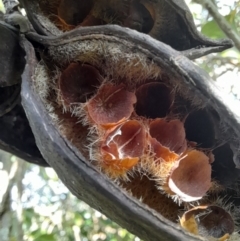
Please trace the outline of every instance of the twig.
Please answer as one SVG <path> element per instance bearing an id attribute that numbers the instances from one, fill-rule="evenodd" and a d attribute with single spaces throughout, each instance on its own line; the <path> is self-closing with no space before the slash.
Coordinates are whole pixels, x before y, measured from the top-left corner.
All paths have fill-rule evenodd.
<path id="1" fill-rule="evenodd" d="M 200 4 L 206 8 L 212 16 L 218 25 L 221 29 L 226 35 L 228 37 L 233 40 L 234 43 L 236 48 L 240 51 L 240 36 L 237 35 L 237 33 L 235 33 L 231 26 L 224 17 L 218 11 L 217 7 L 213 4 L 211 0 L 193 0 L 193 2 Z"/>

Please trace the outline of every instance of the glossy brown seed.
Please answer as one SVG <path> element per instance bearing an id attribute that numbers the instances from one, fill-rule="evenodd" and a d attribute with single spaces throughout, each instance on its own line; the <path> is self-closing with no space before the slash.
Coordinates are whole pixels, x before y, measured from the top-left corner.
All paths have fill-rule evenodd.
<path id="1" fill-rule="evenodd" d="M 180 120 L 173 120 L 169 121 L 169 122 L 164 119 L 159 118 L 154 120 L 150 123 L 149 130 L 151 137 L 156 139 L 161 145 L 170 149 L 170 151 L 180 154 L 186 151 L 187 145 L 185 137 L 185 132 L 183 124 Z"/>
<path id="2" fill-rule="evenodd" d="M 173 103 L 174 97 L 174 96 L 171 89 L 164 84 L 163 83 L 153 82 L 155 83 L 151 83 L 145 84 L 139 87 L 136 92 L 137 100 L 136 108 L 136 112 L 139 116 L 143 116 L 145 117 L 154 119 L 155 118 L 159 118 L 166 117 Z"/>
<path id="3" fill-rule="evenodd" d="M 173 162 L 177 160 L 179 156 L 179 155 L 171 151 L 170 150 L 169 148 L 165 147 L 158 142 L 155 138 L 151 138 L 150 141 L 151 149 L 155 157 L 155 162 L 161 164 L 162 161 L 169 162 Z"/>
<path id="4" fill-rule="evenodd" d="M 187 202 L 195 201 L 200 199 L 204 196 L 211 186 L 211 166 L 209 163 L 209 158 L 202 152 L 196 150 L 192 150 L 187 152 L 185 156 L 181 159 L 176 164 L 173 168 L 171 174 L 168 179 L 168 186 L 172 192 L 173 192 L 178 196 L 180 200 Z"/>
<path id="5" fill-rule="evenodd" d="M 117 86 L 110 83 L 106 83 L 100 88 L 95 96 L 91 98 L 87 104 L 87 109 L 90 116 L 93 121 L 97 124 L 102 125 L 106 125 L 114 123 L 114 124 L 122 121 L 128 119 L 131 115 L 134 109 L 133 105 L 136 103 L 136 97 L 134 93 L 126 90 L 124 85 L 119 85 Z"/>
<path id="6" fill-rule="evenodd" d="M 91 65 L 78 63 L 71 63 L 62 73 L 59 80 L 59 87 L 61 95 L 61 97 L 64 101 L 64 104 L 67 105 L 78 102 L 85 102 L 94 92 L 99 84 L 100 81 L 102 81 L 102 78 L 97 69 Z"/>
<path id="7" fill-rule="evenodd" d="M 141 157 L 143 153 L 145 148 L 146 138 L 146 134 L 143 126 L 138 121 L 134 120 L 130 120 L 118 126 L 112 131 L 108 133 L 104 141 L 101 150 L 104 152 L 112 153 L 113 159 L 122 159 L 126 157 Z"/>
<path id="8" fill-rule="evenodd" d="M 146 134 L 144 128 L 141 123 L 135 120 L 131 120 L 123 123 L 107 133 L 101 146 L 101 153 L 103 162 L 103 166 L 107 167 L 109 172 L 111 172 L 111 176 L 116 176 L 125 172 L 130 169 L 137 164 L 141 156 L 143 155 L 146 143 Z"/>

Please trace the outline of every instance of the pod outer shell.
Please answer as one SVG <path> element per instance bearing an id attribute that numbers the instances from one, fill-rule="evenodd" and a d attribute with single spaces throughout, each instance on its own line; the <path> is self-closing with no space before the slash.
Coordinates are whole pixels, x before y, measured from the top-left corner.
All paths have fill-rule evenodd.
<path id="1" fill-rule="evenodd" d="M 15 84 L 20 83 L 21 79 L 21 75 L 23 71 L 25 63 L 24 56 L 25 54 L 19 44 L 19 38 L 18 31 L 9 25 L 4 22 L 0 21 L 0 37 L 1 35 L 0 42 L 0 71 L 1 75 L 0 80 L 0 87 L 15 85 Z"/>
<path id="2" fill-rule="evenodd" d="M 19 102 L 11 111 L 0 117 L 0 125 L 1 129 L 0 134 L 0 149 L 8 152 L 28 162 L 36 164 L 42 166 L 49 166 L 47 162 L 42 158 L 41 154 L 38 149 L 31 129 L 29 125 L 28 119 L 27 119 L 23 108 Z"/>
<path id="3" fill-rule="evenodd" d="M 19 101 L 20 89 L 21 75 L 23 71 L 25 64 L 25 58 L 24 60 L 25 53 L 19 44 L 19 37 L 18 30 L 2 21 L 0 21 L 0 75 L 1 73 L 0 80 L 0 117 L 12 110 L 16 105 Z"/>
<path id="4" fill-rule="evenodd" d="M 176 14 L 178 20 L 178 24 L 174 25 L 175 29 L 166 33 L 159 28 L 159 32 L 163 34 L 159 40 L 180 51 L 188 51 L 185 53 L 189 58 L 194 59 L 210 53 L 219 52 L 232 47 L 233 45 L 232 41 L 228 39 L 213 40 L 202 35 L 197 29 L 194 23 L 193 17 L 189 9 L 184 0 L 158 0 L 160 4 L 169 4 L 172 8 L 171 14 L 168 14 L 169 18 L 165 23 L 171 22 L 171 18 L 172 14 Z M 43 23 L 38 19 L 42 19 L 43 14 L 39 6 L 38 0 L 20 0 L 20 2 L 26 10 L 28 18 L 34 28 L 38 34 L 50 36 L 55 35 L 61 34 L 61 32 L 57 33 L 45 28 Z M 43 17 L 46 19 L 46 16 Z"/>
<path id="5" fill-rule="evenodd" d="M 49 166 L 42 157 L 36 145 L 34 137 L 23 109 L 20 103 L 21 77 L 25 64 L 25 53 L 19 43 L 20 37 L 18 30 L 10 25 L 0 20 L 0 75 L 0 128 L 0 149 L 11 153 L 29 162 L 43 166 Z"/>
<path id="6" fill-rule="evenodd" d="M 30 80 L 37 62 L 33 48 L 28 41 L 23 40 L 25 48 L 27 51 L 27 64 L 23 75 L 22 92 L 22 103 L 36 139 L 37 144 L 43 156 L 46 160 L 54 169 L 57 173 L 59 177 L 72 193 L 80 199 L 84 201 L 97 210 L 101 212 L 123 227 L 147 241 L 183 241 L 187 240 L 192 241 L 197 241 L 199 239 L 187 233 L 178 226 L 167 220 L 157 213 L 138 201 L 122 190 L 105 176 L 91 166 L 90 162 L 87 162 L 78 150 L 72 146 L 67 140 L 63 139 L 57 129 L 52 125 L 51 120 L 39 98 L 33 91 Z"/>
<path id="7" fill-rule="evenodd" d="M 138 201 L 131 197 L 93 167 L 70 142 L 63 138 L 53 124 L 40 99 L 31 86 L 31 77 L 37 62 L 34 50 L 30 43 L 23 39 L 23 44 L 27 53 L 27 64 L 23 75 L 22 92 L 22 102 L 34 134 L 36 139 L 37 144 L 43 156 L 49 164 L 57 173 L 59 177 L 73 194 L 124 227 L 144 240 L 172 240 L 176 241 L 185 240 L 200 240 L 190 235 Z M 232 128 L 230 130 L 234 136 L 240 137 L 240 129 L 238 128 L 240 119 L 239 111 L 235 113 L 227 103 L 221 93 L 216 90 L 216 87 L 206 74 L 189 60 L 168 46 L 147 36 L 132 30 L 115 26 L 100 26 L 102 27 L 86 28 L 76 30 L 57 37 L 44 37 L 31 32 L 26 36 L 36 43 L 42 44 L 46 47 L 52 45 L 56 46 L 77 41 L 82 37 L 91 36 L 112 36 L 120 42 L 124 40 L 136 44 L 134 50 L 137 51 L 147 50 L 148 57 L 160 66 L 166 68 L 170 74 L 192 88 L 193 92 L 201 98 L 205 99 L 210 106 L 215 109 L 224 122 Z"/>

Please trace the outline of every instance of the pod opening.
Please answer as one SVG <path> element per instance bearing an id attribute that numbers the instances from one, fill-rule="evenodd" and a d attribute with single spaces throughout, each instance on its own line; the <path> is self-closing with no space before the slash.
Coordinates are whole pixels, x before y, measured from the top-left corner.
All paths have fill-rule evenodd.
<path id="1" fill-rule="evenodd" d="M 182 210 L 188 211 L 193 202 L 197 201 L 201 204 L 206 196 L 216 199 L 215 194 L 223 195 L 218 190 L 212 193 L 214 181 L 227 190 L 221 176 L 213 175 L 212 169 L 218 173 L 218 164 L 223 160 L 215 147 L 217 143 L 216 136 L 223 137 L 218 121 L 214 119 L 215 112 L 204 101 L 201 96 L 197 96 L 186 86 L 182 86 L 183 80 L 172 76 L 164 67 L 147 58 L 144 53 L 132 52 L 131 46 L 127 47 L 119 41 L 118 45 L 109 41 L 82 40 L 68 45 L 56 46 L 51 46 L 48 53 L 52 59 L 52 63 L 56 62 L 54 74 L 50 75 L 45 65 L 41 63 L 36 67 L 33 82 L 34 89 L 40 96 L 54 123 L 62 135 L 66 139 L 82 153 L 85 158 L 101 172 L 106 175 L 135 197 L 167 218 L 174 222 L 178 223 L 178 216 Z M 231 163 L 233 158 L 229 156 Z"/>

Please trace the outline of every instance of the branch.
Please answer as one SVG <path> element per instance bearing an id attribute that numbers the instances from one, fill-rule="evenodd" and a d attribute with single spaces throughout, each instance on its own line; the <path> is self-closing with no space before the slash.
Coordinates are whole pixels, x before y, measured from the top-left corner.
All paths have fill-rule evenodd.
<path id="1" fill-rule="evenodd" d="M 234 43 L 236 48 L 240 51 L 240 36 L 238 36 L 224 17 L 219 13 L 217 8 L 213 3 L 211 0 L 193 0 L 193 2 L 200 4 L 206 8 L 212 16 L 220 28 L 226 35 L 228 37 L 233 40 Z"/>
<path id="2" fill-rule="evenodd" d="M 15 175 L 17 171 L 18 167 L 18 163 L 16 162 L 12 164 L 11 167 L 9 175 L 9 182 L 6 190 L 2 198 L 2 201 L 0 207 L 0 219 L 8 210 L 9 212 L 10 204 L 10 193 L 14 185 L 15 181 Z M 8 161 L 10 162 L 9 159 Z"/>

